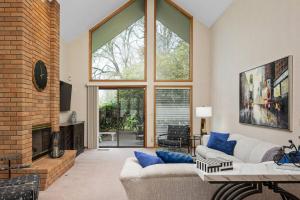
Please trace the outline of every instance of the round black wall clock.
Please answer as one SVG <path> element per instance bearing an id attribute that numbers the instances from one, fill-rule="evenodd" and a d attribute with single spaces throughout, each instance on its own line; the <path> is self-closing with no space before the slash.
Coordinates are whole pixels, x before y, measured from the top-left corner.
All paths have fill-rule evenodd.
<path id="1" fill-rule="evenodd" d="M 33 72 L 33 82 L 35 86 L 38 91 L 42 91 L 46 88 L 48 79 L 48 75 L 47 68 L 44 62 L 40 60 L 38 61 L 37 61 L 34 67 Z"/>

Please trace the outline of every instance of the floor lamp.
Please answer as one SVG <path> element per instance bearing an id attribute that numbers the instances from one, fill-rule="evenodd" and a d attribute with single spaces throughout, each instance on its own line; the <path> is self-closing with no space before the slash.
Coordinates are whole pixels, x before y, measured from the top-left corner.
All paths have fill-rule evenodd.
<path id="1" fill-rule="evenodd" d="M 208 118 L 212 116 L 212 107 L 197 107 L 196 110 L 196 117 L 201 118 L 201 124 L 200 133 L 201 135 L 205 135 L 207 134 L 206 123 L 206 118 Z"/>

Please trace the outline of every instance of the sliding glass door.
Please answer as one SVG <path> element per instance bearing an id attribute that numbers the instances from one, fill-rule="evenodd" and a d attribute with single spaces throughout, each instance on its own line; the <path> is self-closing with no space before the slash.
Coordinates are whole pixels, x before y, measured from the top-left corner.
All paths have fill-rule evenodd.
<path id="1" fill-rule="evenodd" d="M 99 135 L 98 133 L 99 148 L 104 147 L 144 147 L 145 129 L 145 88 L 123 88 L 100 88 L 99 91 Z"/>

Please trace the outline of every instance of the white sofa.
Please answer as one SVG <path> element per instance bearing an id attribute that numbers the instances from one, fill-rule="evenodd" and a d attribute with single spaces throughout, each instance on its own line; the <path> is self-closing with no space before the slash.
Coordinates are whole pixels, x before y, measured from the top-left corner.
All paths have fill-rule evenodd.
<path id="1" fill-rule="evenodd" d="M 217 184 L 210 184 L 202 181 L 197 174 L 193 164 L 162 164 L 154 165 L 144 168 L 141 167 L 135 158 L 129 158 L 127 159 L 120 175 L 120 179 L 126 191 L 129 200 L 205 200 L 211 199 L 214 192 L 221 186 Z M 196 150 L 197 154 L 205 158 L 214 157 L 222 157 L 231 159 L 235 162 L 243 162 L 260 163 L 264 154 L 276 145 L 254 139 L 240 135 L 235 134 L 230 136 L 230 140 L 233 139 L 238 141 L 234 152 L 234 156 L 230 156 L 218 151 L 206 147 L 209 136 L 203 137 L 204 145 L 198 146 Z M 271 200 L 281 199 L 279 195 L 266 190 L 263 194 L 258 194 L 248 198 L 255 200 L 261 199 L 266 200 Z M 299 185 L 287 185 L 281 186 L 290 191 L 300 197 Z"/>

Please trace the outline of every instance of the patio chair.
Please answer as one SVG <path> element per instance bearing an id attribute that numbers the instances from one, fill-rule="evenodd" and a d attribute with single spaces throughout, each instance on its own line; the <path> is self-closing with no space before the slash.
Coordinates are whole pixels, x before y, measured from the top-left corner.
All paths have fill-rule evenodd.
<path id="1" fill-rule="evenodd" d="M 182 148 L 187 148 L 189 152 L 190 140 L 190 130 L 189 126 L 185 125 L 168 125 L 168 132 L 165 134 L 159 135 L 157 139 L 158 143 L 158 146 L 161 147 L 171 149 L 179 149 L 181 152 Z"/>

